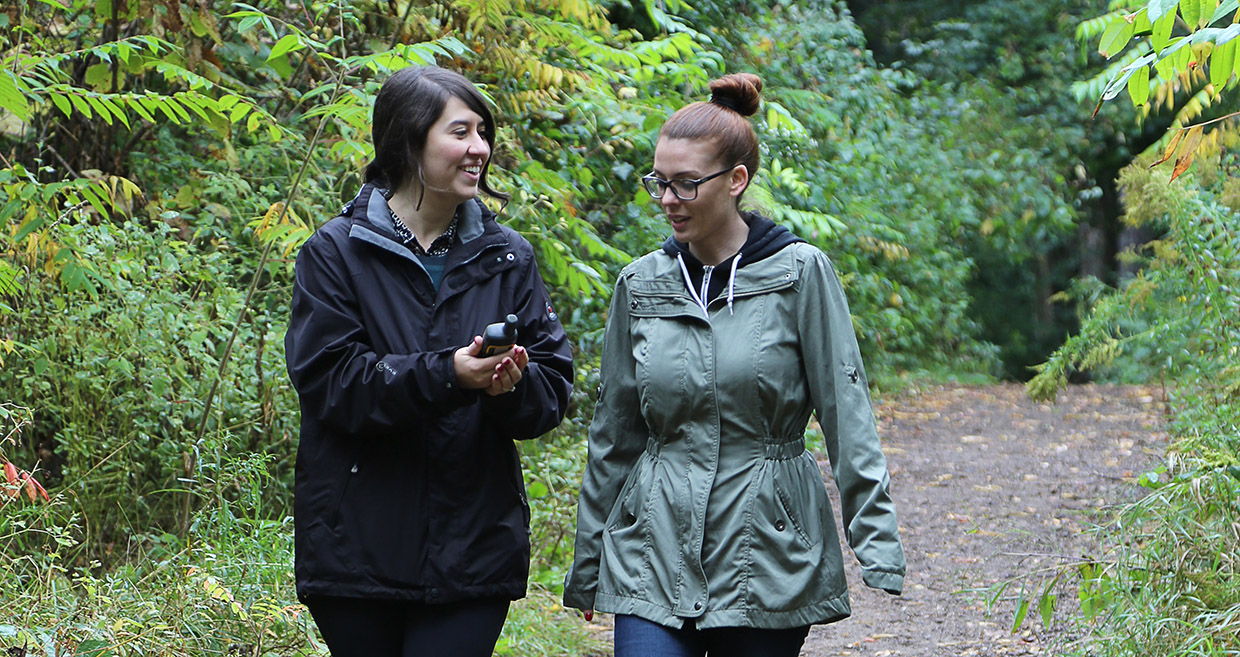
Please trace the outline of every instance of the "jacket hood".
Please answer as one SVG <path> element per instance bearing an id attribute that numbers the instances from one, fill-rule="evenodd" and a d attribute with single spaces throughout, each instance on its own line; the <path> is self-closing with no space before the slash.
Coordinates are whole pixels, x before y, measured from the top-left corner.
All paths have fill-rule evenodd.
<path id="1" fill-rule="evenodd" d="M 804 241 L 786 228 L 755 212 L 742 212 L 741 216 L 749 228 L 747 239 L 739 252 L 713 268 L 708 279 L 705 266 L 690 252 L 688 245 L 669 236 L 662 246 L 662 250 L 671 257 L 680 261 L 690 294 L 704 307 L 727 287 L 729 291 L 729 308 L 731 304 L 731 291 L 736 269 L 762 260 L 778 252 L 790 244 Z"/>
<path id="2" fill-rule="evenodd" d="M 755 212 L 742 212 L 741 215 L 749 228 L 747 239 L 739 252 L 742 262 L 741 267 L 768 257 L 790 244 L 804 241 L 786 228 Z M 662 246 L 663 251 L 675 259 L 680 254 L 690 269 L 700 269 L 704 266 L 689 250 L 688 245 L 669 236 Z M 731 268 L 730 264 L 735 256 L 717 266 Z"/>

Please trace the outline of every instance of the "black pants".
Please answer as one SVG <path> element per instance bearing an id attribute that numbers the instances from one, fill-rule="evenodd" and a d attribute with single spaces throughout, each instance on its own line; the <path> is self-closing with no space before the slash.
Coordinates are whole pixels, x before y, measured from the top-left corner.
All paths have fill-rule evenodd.
<path id="1" fill-rule="evenodd" d="M 440 605 L 430 605 L 400 601 L 318 597 L 304 600 L 333 657 L 439 657 L 448 655 L 463 657 L 490 657 L 505 621 L 510 602 L 505 599 L 474 600 Z"/>

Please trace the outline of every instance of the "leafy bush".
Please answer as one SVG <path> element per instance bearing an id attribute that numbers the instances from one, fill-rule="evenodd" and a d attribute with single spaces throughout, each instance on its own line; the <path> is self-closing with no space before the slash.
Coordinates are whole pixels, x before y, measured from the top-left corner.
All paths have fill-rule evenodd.
<path id="1" fill-rule="evenodd" d="M 1221 148 L 1200 150 L 1196 172 L 1169 182 L 1170 171 L 1148 168 L 1157 155 L 1151 153 L 1124 170 L 1121 179 L 1127 204 L 1126 221 L 1160 227 L 1161 236 L 1132 255 L 1145 266 L 1119 289 L 1081 285 L 1075 298 L 1088 306 L 1081 333 L 1068 339 L 1028 385 L 1034 396 L 1052 397 L 1072 370 L 1122 366 L 1156 372 L 1165 382 L 1175 441 L 1165 465 L 1139 479 L 1152 492 L 1140 502 L 1123 508 L 1104 534 L 1108 549 L 1087 572 L 1080 585 L 1093 640 L 1081 648 L 1096 656 L 1228 655 L 1240 650 L 1240 587 L 1236 587 L 1237 520 L 1240 516 L 1240 369 L 1235 364 L 1240 348 L 1240 300 L 1234 292 L 1240 278 L 1240 213 L 1218 202 L 1227 172 L 1239 162 L 1235 136 L 1224 138 Z"/>

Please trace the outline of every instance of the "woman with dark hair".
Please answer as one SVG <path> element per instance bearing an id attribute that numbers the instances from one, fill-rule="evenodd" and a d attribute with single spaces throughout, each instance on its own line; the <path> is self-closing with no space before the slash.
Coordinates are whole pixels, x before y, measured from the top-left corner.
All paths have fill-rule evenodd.
<path id="1" fill-rule="evenodd" d="M 525 596 L 529 564 L 529 509 L 514 440 L 535 438 L 557 425 L 565 414 L 573 374 L 570 347 L 538 272 L 531 246 L 520 234 L 496 222 L 495 215 L 476 198 L 479 190 L 506 201 L 486 182 L 496 125 L 480 93 L 461 75 L 434 67 L 409 67 L 392 74 L 376 97 L 373 120 L 374 156 L 359 194 L 307 241 L 298 255 L 286 349 L 288 371 L 301 401 L 302 423 L 295 479 L 296 586 L 334 656 L 490 656 L 512 600 Z M 515 315 L 516 338 L 493 355 L 483 351 L 483 328 Z"/>
<path id="2" fill-rule="evenodd" d="M 846 301 L 829 259 L 819 250 L 763 216 L 739 209 L 739 202 L 761 162 L 758 140 L 747 118 L 759 109 L 761 82 L 756 76 L 734 73 L 711 83 L 712 99 L 679 109 L 663 126 L 656 145 L 653 172 L 641 180 L 661 206 L 673 231 L 662 247 L 624 268 L 617 282 L 604 338 L 601 389 L 590 431 L 588 460 L 579 500 L 575 557 L 565 585 L 565 606 L 615 613 L 615 657 L 745 656 L 796 657 L 812 624 L 834 622 L 850 615 L 842 553 L 821 471 L 803 439 L 811 411 L 817 415 L 841 498 L 846 537 L 861 564 L 865 584 L 896 594 L 902 590 L 905 561 L 863 368 Z"/>

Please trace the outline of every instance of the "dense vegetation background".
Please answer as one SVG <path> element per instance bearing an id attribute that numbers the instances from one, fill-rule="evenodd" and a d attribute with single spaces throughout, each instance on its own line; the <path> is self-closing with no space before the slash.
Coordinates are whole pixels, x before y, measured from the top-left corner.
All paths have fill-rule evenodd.
<path id="1" fill-rule="evenodd" d="M 535 517 L 532 595 L 515 610 L 499 650 L 511 654 L 582 654 L 598 649 L 554 600 L 571 545 L 573 507 L 597 374 L 598 342 L 613 274 L 629 259 L 655 247 L 667 231 L 640 185 L 662 120 L 724 72 L 746 70 L 764 77 L 766 105 L 756 124 L 767 151 L 750 202 L 826 250 L 842 272 L 863 350 L 881 391 L 927 380 L 1025 378 L 1044 396 L 1074 376 L 1166 381 L 1180 444 L 1165 469 L 1142 478 L 1154 493 L 1130 512 L 1115 549 L 1078 574 L 1102 648 L 1116 654 L 1171 655 L 1173 650 L 1234 650 L 1240 603 L 1231 555 L 1236 553 L 1240 376 L 1235 281 L 1240 265 L 1236 137 L 1229 118 L 1185 138 L 1181 126 L 1225 116 L 1235 105 L 1235 77 L 1217 78 L 1237 2 L 1062 0 L 728 2 L 665 0 L 449 0 L 229 4 L 207 0 L 19 0 L 0 9 L 0 459 L 11 464 L 0 500 L 0 646 L 59 646 L 60 654 L 326 654 L 292 593 L 290 499 L 299 412 L 284 371 L 282 344 L 294 255 L 299 244 L 353 195 L 369 153 L 369 107 L 387 72 L 429 62 L 463 71 L 489 94 L 501 126 L 493 169 L 496 186 L 514 195 L 501 216 L 530 239 L 576 349 L 578 386 L 569 420 L 546 439 L 522 445 Z M 1089 120 L 1093 104 L 1129 63 L 1147 55 L 1146 100 L 1107 103 Z M 1184 61 L 1143 45 L 1168 7 Z M 1169 183 L 1171 164 L 1195 156 L 1194 168 Z M 1100 39 L 1111 55 L 1132 44 L 1109 68 L 1097 54 Z M 1150 169 L 1171 141 L 1176 162 Z"/>

